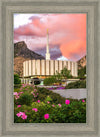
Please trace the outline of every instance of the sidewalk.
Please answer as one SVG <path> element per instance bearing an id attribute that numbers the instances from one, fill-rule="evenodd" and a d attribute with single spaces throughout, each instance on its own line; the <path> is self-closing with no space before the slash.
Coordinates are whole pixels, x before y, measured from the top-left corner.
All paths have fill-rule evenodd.
<path id="1" fill-rule="evenodd" d="M 76 99 L 80 100 L 78 99 L 83 99 L 87 98 L 87 89 L 83 88 L 84 89 L 69 89 L 55 90 L 51 90 L 54 92 L 59 94 L 63 97 L 68 98 Z"/>

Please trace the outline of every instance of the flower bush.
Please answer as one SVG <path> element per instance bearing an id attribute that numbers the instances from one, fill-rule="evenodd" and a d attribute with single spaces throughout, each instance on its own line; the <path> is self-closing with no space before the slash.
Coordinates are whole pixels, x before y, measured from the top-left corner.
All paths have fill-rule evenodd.
<path id="1" fill-rule="evenodd" d="M 14 104 L 14 122 L 17 123 L 86 123 L 86 100 L 84 99 L 77 101 L 79 100 L 67 99 L 62 97 L 58 94 L 54 93 L 53 92 L 49 90 L 44 88 L 40 88 L 30 85 L 22 85 L 22 87 L 18 89 L 15 89 L 14 96 L 15 103 Z M 19 96 L 19 98 L 16 98 L 16 96 Z"/>

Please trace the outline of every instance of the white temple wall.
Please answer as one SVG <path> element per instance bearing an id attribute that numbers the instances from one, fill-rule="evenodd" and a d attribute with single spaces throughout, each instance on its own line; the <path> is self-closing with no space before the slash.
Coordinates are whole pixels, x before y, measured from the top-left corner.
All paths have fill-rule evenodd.
<path id="1" fill-rule="evenodd" d="M 55 67 L 55 71 L 54 71 L 56 75 L 56 70 L 58 73 L 59 69 L 58 67 L 59 63 L 58 65 L 59 61 L 57 60 L 54 61 Z"/>
<path id="2" fill-rule="evenodd" d="M 26 66 L 25 64 L 26 70 L 26 76 L 29 76 L 29 72 L 28 74 L 29 68 L 28 61 L 26 61 Z"/>
<path id="3" fill-rule="evenodd" d="M 45 70 L 46 66 L 44 65 L 46 65 L 45 60 L 41 60 L 41 75 L 45 75 Z"/>
<path id="4" fill-rule="evenodd" d="M 54 60 L 50 60 L 50 75 L 54 75 L 55 70 L 54 72 L 55 69 L 55 65 L 54 67 L 55 63 L 54 65 Z"/>
<path id="5" fill-rule="evenodd" d="M 31 76 L 31 70 L 32 72 L 31 64 L 31 60 L 29 60 L 29 76 Z"/>
<path id="6" fill-rule="evenodd" d="M 74 66 L 74 62 L 72 62 L 72 76 L 74 76 L 74 68 L 75 70 Z"/>
<path id="7" fill-rule="evenodd" d="M 43 75 L 54 75 L 54 72 L 58 71 L 60 73 L 63 68 L 66 67 L 68 67 L 66 68 L 72 72 L 70 73 L 74 76 L 77 76 L 77 71 L 78 67 L 77 66 L 77 62 L 63 61 L 62 61 L 54 60 L 56 61 L 52 60 L 28 60 L 30 61 L 25 61 L 23 64 L 23 74 L 24 78 L 26 76 Z"/>
<path id="8" fill-rule="evenodd" d="M 63 61 L 59 60 L 59 74 L 63 68 L 62 67 L 62 62 Z"/>
<path id="9" fill-rule="evenodd" d="M 25 64 L 27 62 L 23 62 L 23 76 L 26 76 L 25 69 L 26 69 Z"/>
<path id="10" fill-rule="evenodd" d="M 40 75 L 40 60 L 36 60 L 36 73 L 34 74 L 39 75 Z"/>
<path id="11" fill-rule="evenodd" d="M 71 76 L 72 74 L 72 62 L 70 62 L 70 66 Z"/>
<path id="12" fill-rule="evenodd" d="M 66 67 L 67 69 L 67 61 L 63 61 L 63 68 L 65 68 Z"/>
<path id="13" fill-rule="evenodd" d="M 35 69 L 36 65 L 35 60 L 32 60 L 32 75 L 35 75 L 36 67 Z"/>
<path id="14" fill-rule="evenodd" d="M 68 60 L 68 70 L 71 70 L 70 60 L 69 62 Z"/>
<path id="15" fill-rule="evenodd" d="M 46 75 L 49 75 L 49 60 L 46 60 Z"/>

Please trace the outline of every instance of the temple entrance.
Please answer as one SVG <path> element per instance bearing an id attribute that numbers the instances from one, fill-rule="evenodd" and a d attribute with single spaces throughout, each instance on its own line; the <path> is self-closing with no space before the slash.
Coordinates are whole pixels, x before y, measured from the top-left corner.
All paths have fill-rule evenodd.
<path id="1" fill-rule="evenodd" d="M 37 76 L 36 78 L 32 78 L 31 80 L 31 84 L 38 85 L 42 82 L 40 80 Z"/>

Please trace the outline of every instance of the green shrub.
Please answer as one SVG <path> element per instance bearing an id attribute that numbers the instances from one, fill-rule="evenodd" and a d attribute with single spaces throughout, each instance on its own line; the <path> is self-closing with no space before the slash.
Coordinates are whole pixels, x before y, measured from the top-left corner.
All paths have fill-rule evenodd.
<path id="1" fill-rule="evenodd" d="M 80 80 L 75 82 L 70 83 L 66 86 L 66 90 L 67 89 L 80 88 L 86 88 L 86 80 L 81 80 L 83 81 Z"/>
<path id="2" fill-rule="evenodd" d="M 18 100 L 17 99 L 18 104 L 22 105 L 26 104 L 24 105 L 31 105 L 31 104 L 33 100 L 33 95 L 30 95 L 29 93 L 25 93 L 21 95 Z"/>
<path id="3" fill-rule="evenodd" d="M 54 77 L 48 77 L 50 78 L 45 78 L 44 81 L 44 85 L 52 85 L 52 84 L 57 82 L 56 78 Z"/>
<path id="4" fill-rule="evenodd" d="M 53 92 L 54 91 L 51 91 L 45 88 L 39 88 L 38 86 L 37 91 L 39 94 L 39 96 L 37 98 L 38 100 L 45 101 L 47 98 L 48 95 L 50 99 L 51 97 L 51 102 L 56 104 L 61 103 L 65 103 L 66 98 L 63 97 L 58 94 Z M 49 101 L 49 100 L 48 99 L 48 101 Z"/>
<path id="5" fill-rule="evenodd" d="M 82 67 L 78 70 L 78 76 L 80 79 L 85 78 L 87 77 L 85 77 L 86 71 L 86 66 Z"/>
<path id="6" fill-rule="evenodd" d="M 47 102 L 48 101 L 52 101 L 52 98 L 49 96 L 47 96 L 45 100 Z"/>
<path id="7" fill-rule="evenodd" d="M 21 81 L 18 74 L 14 74 L 14 84 L 21 84 Z"/>
<path id="8" fill-rule="evenodd" d="M 14 89 L 17 89 L 21 87 L 21 84 L 14 84 Z"/>

